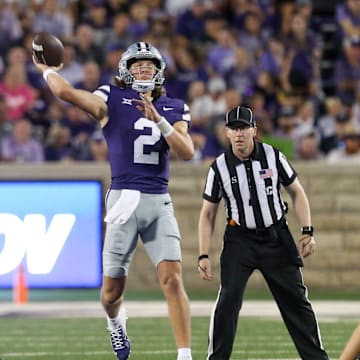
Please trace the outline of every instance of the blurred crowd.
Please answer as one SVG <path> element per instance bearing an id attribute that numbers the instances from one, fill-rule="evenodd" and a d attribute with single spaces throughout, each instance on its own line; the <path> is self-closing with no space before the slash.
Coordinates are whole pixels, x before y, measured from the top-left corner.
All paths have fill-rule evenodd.
<path id="1" fill-rule="evenodd" d="M 326 18 L 314 13 L 312 0 L 77 0 L 0 0 L 0 161 L 26 162 L 63 161 L 107 161 L 107 149 L 100 129 L 84 112 L 53 97 L 47 88 L 45 81 L 32 64 L 32 40 L 35 32 L 47 31 L 61 39 L 64 45 L 64 65 L 59 73 L 75 86 L 93 92 L 100 84 L 114 81 L 121 53 L 132 43 L 139 40 L 149 42 L 159 49 L 167 63 L 165 87 L 167 95 L 184 99 L 190 107 L 192 118 L 191 134 L 196 148 L 195 162 L 212 160 L 228 146 L 224 124 L 224 113 L 238 104 L 250 106 L 256 116 L 259 138 L 276 146 L 291 159 L 312 160 L 320 159 L 330 162 L 360 162 L 360 0 L 345 0 L 337 3 L 331 20 L 337 26 L 333 41 L 338 45 L 333 74 L 326 90 L 320 69 L 325 45 L 322 33 L 322 26 Z"/>

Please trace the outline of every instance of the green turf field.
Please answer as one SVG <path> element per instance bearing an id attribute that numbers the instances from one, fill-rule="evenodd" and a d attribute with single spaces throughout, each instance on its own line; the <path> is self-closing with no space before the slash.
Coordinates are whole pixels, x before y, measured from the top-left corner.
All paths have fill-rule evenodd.
<path id="1" fill-rule="evenodd" d="M 82 288 L 78 289 L 68 289 L 30 289 L 29 294 L 29 302 L 46 301 L 99 301 L 99 297 L 100 289 L 96 288 L 86 289 Z M 339 291 L 331 291 L 310 289 L 310 296 L 311 300 L 360 300 L 360 290 L 347 291 L 345 290 Z M 148 301 L 159 300 L 164 300 L 163 294 L 160 289 L 152 291 L 148 290 L 143 291 L 127 290 L 126 295 L 126 300 Z M 274 301 L 268 289 L 262 289 L 246 288 L 246 299 L 253 300 L 269 300 Z M 203 290 L 201 291 L 192 290 L 187 292 L 190 300 L 206 300 L 215 301 L 218 292 L 212 290 L 208 291 Z M 11 289 L 0 289 L 0 303 L 12 301 L 13 294 Z"/>
<path id="2" fill-rule="evenodd" d="M 33 318 L 24 317 L 20 318 L 0 318 L 0 360 L 68 360 L 116 360 L 111 351 L 104 319 L 91 319 Z M 280 359 L 299 359 L 292 343 L 281 321 L 277 320 L 246 318 L 240 318 L 238 335 L 231 360 Z M 128 332 L 132 342 L 132 353 L 131 360 L 176 360 L 176 354 L 174 342 L 167 318 L 135 318 L 128 321 Z M 320 323 L 324 345 L 332 359 L 337 359 L 344 345 L 357 324 L 356 319 L 346 321 L 326 321 Z M 193 337 L 193 360 L 204 359 L 207 345 L 208 318 L 194 317 L 192 325 Z"/>

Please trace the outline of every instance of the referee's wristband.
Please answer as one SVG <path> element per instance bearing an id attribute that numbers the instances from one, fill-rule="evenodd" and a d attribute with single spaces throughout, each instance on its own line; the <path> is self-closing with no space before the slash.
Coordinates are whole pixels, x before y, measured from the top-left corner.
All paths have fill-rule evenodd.
<path id="1" fill-rule="evenodd" d="M 45 81 L 47 82 L 48 80 L 48 76 L 51 74 L 56 74 L 58 73 L 54 70 L 50 68 L 50 69 L 45 70 L 42 75 Z"/>
<path id="2" fill-rule="evenodd" d="M 313 236 L 314 232 L 314 230 L 313 226 L 303 226 L 305 227 L 301 227 L 301 233 L 302 235 L 306 235 Z"/>
<path id="3" fill-rule="evenodd" d="M 208 259 L 209 257 L 209 255 L 207 254 L 203 254 L 198 257 L 198 261 L 202 260 L 203 259 Z"/>
<path id="4" fill-rule="evenodd" d="M 161 133 L 165 138 L 171 135 L 175 130 L 173 126 L 167 121 L 165 117 L 162 117 L 161 121 L 157 122 L 156 124 L 159 129 Z"/>

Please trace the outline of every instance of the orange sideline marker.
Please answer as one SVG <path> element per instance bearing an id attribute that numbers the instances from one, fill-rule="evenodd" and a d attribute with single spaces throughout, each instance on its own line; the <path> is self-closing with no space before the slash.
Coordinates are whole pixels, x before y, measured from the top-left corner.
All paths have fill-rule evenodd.
<path id="1" fill-rule="evenodd" d="M 18 304 L 23 304 L 28 302 L 28 288 L 26 282 L 23 265 L 20 265 L 17 272 L 13 288 L 13 301 Z"/>

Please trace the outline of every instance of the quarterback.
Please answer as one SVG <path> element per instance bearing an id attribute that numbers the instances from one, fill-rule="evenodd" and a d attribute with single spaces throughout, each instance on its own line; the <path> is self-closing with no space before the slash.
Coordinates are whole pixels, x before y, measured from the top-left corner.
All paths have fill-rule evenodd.
<path id="1" fill-rule="evenodd" d="M 113 350 L 119 360 L 127 360 L 130 354 L 130 341 L 126 331 L 127 314 L 122 304 L 130 264 L 140 236 L 149 257 L 156 268 L 161 288 L 168 303 L 169 317 L 178 350 L 177 360 L 191 360 L 190 339 L 190 317 L 189 304 L 182 280 L 180 234 L 168 189 L 170 150 L 183 160 L 192 159 L 194 148 L 188 132 L 190 121 L 189 107 L 181 100 L 168 98 L 163 91 L 165 63 L 159 51 L 149 43 L 138 42 L 131 45 L 123 54 L 119 62 L 119 71 L 114 83 L 100 86 L 93 93 L 73 87 L 56 72 L 60 68 L 49 67 L 32 59 L 55 96 L 84 110 L 99 122 L 108 146 L 109 160 L 111 172 L 111 184 L 105 199 L 106 217 L 105 215 L 106 228 L 103 251 L 103 282 L 101 292 L 101 302 L 107 316 L 108 329 Z"/>

